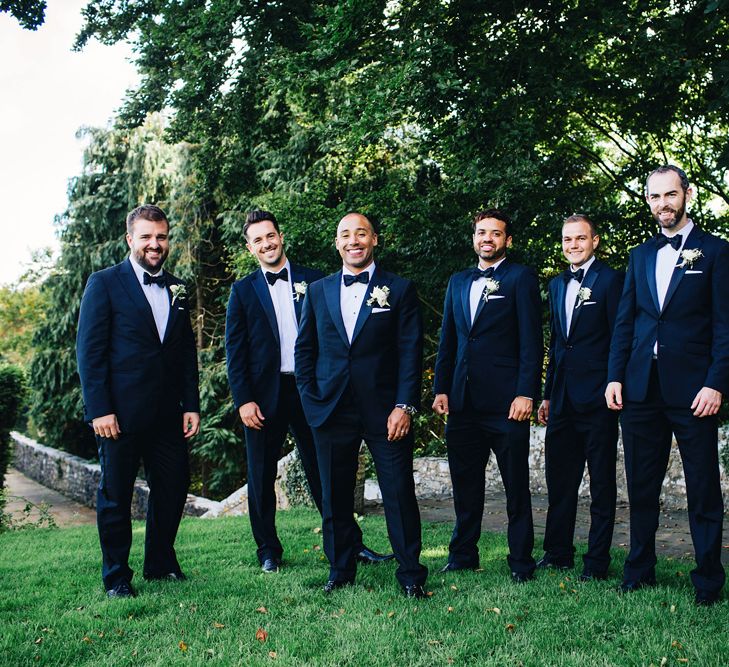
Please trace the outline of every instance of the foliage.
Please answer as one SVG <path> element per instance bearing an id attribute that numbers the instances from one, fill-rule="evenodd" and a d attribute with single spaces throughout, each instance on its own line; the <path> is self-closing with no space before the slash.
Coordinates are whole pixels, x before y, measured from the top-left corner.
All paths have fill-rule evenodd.
<path id="1" fill-rule="evenodd" d="M 47 5 L 46 0 L 0 0 L 0 12 L 8 12 L 17 19 L 22 27 L 29 30 L 35 30 L 42 25 L 45 19 L 45 12 Z"/>
<path id="2" fill-rule="evenodd" d="M 99 574 L 98 541 L 92 526 L 53 531 L 13 532 L 0 535 L 0 651 L 10 665 L 55 664 L 102 667 L 124 663 L 146 665 L 409 665 L 557 665 L 564 667 L 591 665 L 728 665 L 727 629 L 729 606 L 725 601 L 708 610 L 695 606 L 688 572 L 692 565 L 683 559 L 660 559 L 657 568 L 659 587 L 624 596 L 615 591 L 626 553 L 615 549 L 611 580 L 584 584 L 576 581 L 577 570 L 560 573 L 539 571 L 535 581 L 518 587 L 509 580 L 506 537 L 485 533 L 480 542 L 483 571 L 431 576 L 426 587 L 434 594 L 425 601 L 408 600 L 399 594 L 394 563 L 359 569 L 355 586 L 325 596 L 320 589 L 328 573 L 323 557 L 320 518 L 314 509 L 279 512 L 277 520 L 287 551 L 281 575 L 261 574 L 246 517 L 206 521 L 184 519 L 175 548 L 188 580 L 182 583 L 133 581 L 140 593 L 136 599 L 109 601 L 104 597 Z M 433 573 L 446 561 L 450 524 L 425 524 L 423 562 Z M 383 518 L 364 517 L 362 528 L 372 548 L 386 550 L 388 542 Z M 142 524 L 134 524 L 135 539 L 130 564 L 138 573 L 142 570 Z"/>
<path id="3" fill-rule="evenodd" d="M 9 495 L 6 489 L 0 488 L 0 533 L 11 530 L 26 530 L 58 527 L 47 503 L 36 504 L 23 497 Z M 8 501 L 19 500 L 24 503 L 23 508 L 18 512 L 5 511 Z"/>
<path id="4" fill-rule="evenodd" d="M 10 432 L 16 426 L 20 413 L 20 409 L 23 404 L 26 390 L 25 376 L 21 368 L 10 364 L 0 364 L 0 490 L 4 489 L 4 480 L 11 457 L 11 443 Z M 0 502 L 0 512 L 4 503 Z"/>

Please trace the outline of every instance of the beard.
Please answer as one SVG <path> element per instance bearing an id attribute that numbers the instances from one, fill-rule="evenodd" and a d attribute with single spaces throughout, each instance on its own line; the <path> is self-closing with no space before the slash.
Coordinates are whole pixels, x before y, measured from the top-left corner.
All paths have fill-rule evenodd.
<path id="1" fill-rule="evenodd" d="M 157 273 L 162 267 L 168 255 L 169 251 L 161 248 L 160 247 L 159 252 L 160 257 L 156 264 L 152 264 L 146 257 L 145 249 L 135 250 L 134 255 L 135 261 L 144 269 L 151 274 Z"/>
<path id="2" fill-rule="evenodd" d="M 677 210 L 670 207 L 665 207 L 656 215 L 653 216 L 661 228 L 670 230 L 677 226 L 683 218 L 686 211 L 685 201 Z M 667 211 L 670 211 L 674 214 L 672 219 L 661 220 L 660 214 Z"/>

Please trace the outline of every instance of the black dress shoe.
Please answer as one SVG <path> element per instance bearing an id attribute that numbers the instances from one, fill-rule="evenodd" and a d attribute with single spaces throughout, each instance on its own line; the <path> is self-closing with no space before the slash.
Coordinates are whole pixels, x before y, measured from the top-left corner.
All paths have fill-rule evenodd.
<path id="1" fill-rule="evenodd" d="M 280 560 L 272 558 L 267 558 L 262 562 L 261 567 L 262 571 L 266 573 L 278 573 L 280 566 Z"/>
<path id="2" fill-rule="evenodd" d="M 697 606 L 704 606 L 708 607 L 713 605 L 719 602 L 719 595 L 717 594 L 704 591 L 696 591 L 695 597 L 694 601 Z"/>
<path id="3" fill-rule="evenodd" d="M 348 586 L 350 586 L 354 583 L 351 581 L 344 581 L 328 580 L 323 587 L 323 592 L 328 594 L 333 592 L 334 590 Z"/>
<path id="4" fill-rule="evenodd" d="M 644 580 L 626 580 L 622 582 L 618 590 L 622 593 L 628 593 L 637 591 L 646 588 L 656 586 L 656 579 L 646 579 Z"/>
<path id="5" fill-rule="evenodd" d="M 445 573 L 453 571 L 469 570 L 473 571 L 479 568 L 476 566 L 462 566 L 452 562 L 448 562 L 438 571 L 441 573 Z"/>
<path id="6" fill-rule="evenodd" d="M 377 564 L 388 561 L 394 558 L 394 553 L 386 554 L 381 554 L 371 550 L 365 546 L 363 546 L 360 552 L 356 556 L 356 561 L 361 564 L 365 565 L 372 564 Z"/>
<path id="7" fill-rule="evenodd" d="M 521 584 L 525 583 L 534 579 L 534 574 L 530 572 L 517 572 L 513 571 L 511 574 L 511 578 L 514 583 Z"/>
<path id="8" fill-rule="evenodd" d="M 132 598 L 137 596 L 135 591 L 129 582 L 123 581 L 107 591 L 107 596 L 110 598 Z"/>
<path id="9" fill-rule="evenodd" d="M 579 581 L 588 582 L 598 580 L 607 580 L 607 572 L 598 572 L 585 569 L 579 576 Z"/>
<path id="10" fill-rule="evenodd" d="M 562 571 L 570 569 L 575 566 L 573 564 L 565 563 L 561 563 L 553 560 L 546 555 L 539 559 L 536 564 L 536 567 L 542 569 L 553 569 Z"/>
<path id="11" fill-rule="evenodd" d="M 183 581 L 187 580 L 186 575 L 181 571 L 175 571 L 167 573 L 158 575 L 146 574 L 143 575 L 145 580 L 150 581 Z"/>
<path id="12" fill-rule="evenodd" d="M 414 584 L 416 585 L 406 585 L 402 587 L 405 597 L 418 599 L 427 598 L 428 596 L 422 585 Z"/>

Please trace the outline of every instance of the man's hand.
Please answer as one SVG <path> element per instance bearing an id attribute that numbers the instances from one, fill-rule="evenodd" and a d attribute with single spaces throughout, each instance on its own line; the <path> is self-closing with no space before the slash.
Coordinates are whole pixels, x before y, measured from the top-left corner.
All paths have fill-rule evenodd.
<path id="1" fill-rule="evenodd" d="M 449 403 L 447 394 L 439 394 L 435 396 L 435 399 L 432 405 L 432 409 L 439 415 L 445 415 L 449 414 Z"/>
<path id="2" fill-rule="evenodd" d="M 200 429 L 200 417 L 199 413 L 193 412 L 187 412 L 183 414 L 183 433 L 186 440 L 196 435 Z"/>
<path id="3" fill-rule="evenodd" d="M 622 395 L 622 383 L 618 382 L 611 382 L 606 386 L 605 396 L 608 408 L 612 410 L 622 410 L 623 406 Z"/>
<path id="4" fill-rule="evenodd" d="M 517 421 L 522 421 L 527 420 L 531 416 L 533 404 L 532 399 L 520 396 L 517 396 L 512 402 L 509 413 L 508 418 Z"/>
<path id="5" fill-rule="evenodd" d="M 690 408 L 694 410 L 693 415 L 700 418 L 717 414 L 721 405 L 722 399 L 722 393 L 709 387 L 703 387 L 696 396 Z"/>
<path id="6" fill-rule="evenodd" d="M 538 409 L 538 420 L 540 424 L 545 425 L 547 424 L 549 418 L 550 400 L 543 400 Z"/>
<path id="7" fill-rule="evenodd" d="M 104 416 L 96 418 L 92 420 L 92 426 L 95 434 L 107 438 L 118 439 L 121 432 L 118 423 L 117 418 L 115 414 L 109 414 Z"/>
<path id="8" fill-rule="evenodd" d="M 396 407 L 390 414 L 387 421 L 388 435 L 388 441 L 396 441 L 405 437 L 410 430 L 411 418 L 403 409 Z"/>
<path id="9" fill-rule="evenodd" d="M 260 430 L 263 428 L 265 419 L 257 403 L 253 401 L 240 405 L 238 412 L 243 423 L 246 427 L 256 430 Z"/>

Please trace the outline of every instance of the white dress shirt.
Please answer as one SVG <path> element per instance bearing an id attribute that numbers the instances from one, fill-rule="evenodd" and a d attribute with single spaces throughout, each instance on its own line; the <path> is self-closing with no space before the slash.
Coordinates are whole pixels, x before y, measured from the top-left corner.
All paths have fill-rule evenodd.
<path id="1" fill-rule="evenodd" d="M 145 285 L 143 279 L 144 274 L 149 272 L 138 264 L 130 255 L 129 260 L 141 287 L 145 297 L 150 305 L 160 340 L 163 341 L 170 311 L 170 301 L 167 288 L 154 284 Z M 154 277 L 161 275 L 164 271 L 162 269 L 151 275 Z"/>
<path id="2" fill-rule="evenodd" d="M 483 290 L 485 289 L 486 277 L 480 277 L 472 282 L 470 293 L 470 309 L 471 325 L 473 323 L 479 304 L 483 297 Z M 505 256 L 491 267 L 495 270 L 507 258 Z M 476 268 L 481 269 L 480 264 Z"/>
<path id="3" fill-rule="evenodd" d="M 684 227 L 677 232 L 669 233 L 663 228 L 660 232 L 671 238 L 679 233 L 682 237 L 680 249 L 676 250 L 668 244 L 657 250 L 655 275 L 658 300 L 660 309 L 662 309 L 671 279 L 675 268 L 679 261 L 680 253 L 684 246 L 687 238 L 694 227 L 694 223 L 689 219 Z M 658 352 L 658 343 L 656 339 L 653 352 L 657 358 Z"/>
<path id="4" fill-rule="evenodd" d="M 578 292 L 582 284 L 576 280 L 570 278 L 565 291 L 565 309 L 567 333 L 569 334 L 573 315 L 575 310 Z M 595 260 L 594 254 L 591 258 L 580 267 L 584 270 L 583 277 L 583 283 L 589 268 Z M 571 264 L 569 270 L 573 273 L 577 272 Z"/>
<path id="5" fill-rule="evenodd" d="M 294 360 L 294 351 L 296 339 L 298 335 L 298 327 L 293 299 L 293 278 L 291 274 L 290 262 L 287 260 L 284 267 L 288 270 L 289 281 L 279 279 L 272 286 L 268 282 L 265 275 L 267 271 L 262 270 L 273 304 L 277 322 L 280 344 L 281 360 L 280 373 L 293 374 L 295 369 Z"/>
<path id="6" fill-rule="evenodd" d="M 370 283 L 375 271 L 375 264 L 374 261 L 363 271 L 368 271 L 368 284 L 356 282 L 348 287 L 344 285 L 344 275 L 356 275 L 344 266 L 342 272 L 342 280 L 340 286 L 340 306 L 345 329 L 350 343 L 351 343 L 353 334 L 360 310 L 364 301 L 366 301 Z"/>

